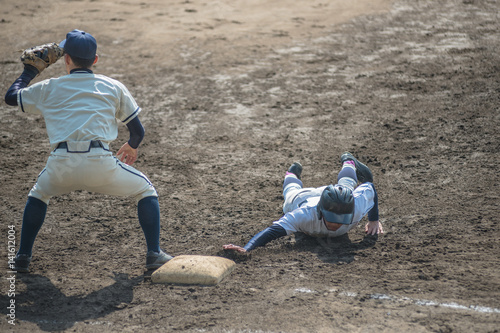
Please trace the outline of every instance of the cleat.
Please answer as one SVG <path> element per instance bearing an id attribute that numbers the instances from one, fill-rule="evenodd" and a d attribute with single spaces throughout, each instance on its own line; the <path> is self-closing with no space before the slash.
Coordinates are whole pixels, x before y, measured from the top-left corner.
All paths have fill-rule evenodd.
<path id="1" fill-rule="evenodd" d="M 294 174 L 300 181 L 301 177 L 302 169 L 302 165 L 298 162 L 295 162 L 289 167 L 288 172 Z"/>
<path id="2" fill-rule="evenodd" d="M 364 164 L 358 161 L 351 153 L 347 152 L 346 152 L 341 155 L 340 161 L 341 159 L 342 164 L 347 161 L 353 161 L 355 165 L 356 169 L 356 175 L 360 183 L 371 182 L 373 182 L 373 176 L 371 170 Z"/>
<path id="3" fill-rule="evenodd" d="M 151 270 L 156 269 L 160 267 L 167 262 L 173 258 L 173 257 L 165 253 L 161 250 L 160 251 L 160 252 L 149 251 L 147 254 L 146 263 L 146 269 Z"/>
<path id="4" fill-rule="evenodd" d="M 14 271 L 16 271 L 22 273 L 29 273 L 29 267 L 32 257 L 31 255 L 23 254 L 16 254 L 16 256 L 14 260 L 15 264 L 14 265 Z"/>

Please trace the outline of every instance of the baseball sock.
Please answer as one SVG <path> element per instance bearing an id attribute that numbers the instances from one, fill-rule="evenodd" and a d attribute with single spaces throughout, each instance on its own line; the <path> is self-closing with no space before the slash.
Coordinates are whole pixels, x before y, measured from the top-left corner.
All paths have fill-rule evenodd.
<path id="1" fill-rule="evenodd" d="M 353 161 L 348 161 L 344 162 L 341 170 L 338 175 L 337 179 L 338 181 L 343 178 L 346 177 L 351 178 L 357 182 L 358 180 L 357 178 L 355 165 Z"/>
<path id="2" fill-rule="evenodd" d="M 28 197 L 23 216 L 23 220 L 21 234 L 20 246 L 18 254 L 23 254 L 32 255 L 32 250 L 35 239 L 44 221 L 46 215 L 47 207 L 46 203 L 36 198 L 32 197 Z"/>
<path id="3" fill-rule="evenodd" d="M 301 180 L 296 177 L 297 176 L 291 173 L 292 176 L 291 177 L 287 177 L 288 175 L 288 173 L 285 177 L 283 184 L 283 188 L 284 188 L 291 183 L 299 184 L 301 188 L 303 185 L 303 184 Z"/>
<path id="4" fill-rule="evenodd" d="M 138 203 L 138 214 L 139 222 L 144 233 L 146 241 L 148 252 L 150 251 L 159 252 L 160 250 L 159 242 L 160 228 L 160 210 L 159 205 L 158 198 L 154 196 L 150 196 L 140 200 Z"/>
<path id="5" fill-rule="evenodd" d="M 355 168 L 355 162 L 351 160 L 348 160 L 344 162 L 342 167 L 344 168 L 345 167 L 350 167 Z"/>

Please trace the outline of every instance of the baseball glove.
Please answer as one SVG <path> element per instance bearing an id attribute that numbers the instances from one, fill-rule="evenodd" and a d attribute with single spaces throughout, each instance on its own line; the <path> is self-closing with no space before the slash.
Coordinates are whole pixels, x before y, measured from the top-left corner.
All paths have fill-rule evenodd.
<path id="1" fill-rule="evenodd" d="M 49 43 L 42 45 L 33 47 L 29 49 L 24 50 L 20 58 L 22 63 L 25 65 L 29 65 L 35 67 L 38 71 L 40 73 L 49 66 L 54 63 L 63 56 L 64 50 L 59 47 L 57 43 Z"/>

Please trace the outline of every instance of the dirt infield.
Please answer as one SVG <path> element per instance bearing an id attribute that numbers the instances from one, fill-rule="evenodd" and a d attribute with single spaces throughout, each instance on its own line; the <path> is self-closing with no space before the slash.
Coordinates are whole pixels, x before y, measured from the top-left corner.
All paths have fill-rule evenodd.
<path id="1" fill-rule="evenodd" d="M 15 301 L 15 327 L 5 315 L 0 324 L 1 332 L 172 332 L 500 332 L 499 122 L 500 118 L 500 3 L 496 0 L 430 1 L 254 1 L 243 5 L 236 1 L 137 1 L 73 0 L 36 2 L 2 0 L 0 15 L 0 89 L 3 95 L 22 70 L 15 50 L 63 39 L 66 32 L 76 27 L 91 32 L 98 40 L 100 59 L 94 71 L 119 79 L 126 84 L 143 110 L 140 117 L 147 131 L 135 166 L 149 176 L 159 192 L 162 215 L 161 245 L 171 254 L 223 255 L 238 262 L 232 274 L 215 287 L 155 285 L 144 275 L 145 243 L 132 200 L 78 192 L 51 199 L 45 223 L 35 243 L 31 274 L 10 281 L 2 277 L 0 301 L 3 315 L 9 314 L 9 302 Z M 320 186 L 336 181 L 340 154 L 347 149 L 372 168 L 379 196 L 380 214 L 386 233 L 378 238 L 364 236 L 362 227 L 339 239 L 315 239 L 299 234 L 281 239 L 244 257 L 222 252 L 223 243 L 243 244 L 281 215 L 283 171 L 296 159 L 304 165 L 302 178 L 306 186 Z M 5 263 L 10 224 L 18 242 L 26 195 L 44 166 L 49 150 L 43 119 L 0 103 L 1 255 Z M 35 80 L 63 75 L 63 64 L 55 64 Z M 115 150 L 128 138 L 126 128 L 122 126 Z"/>

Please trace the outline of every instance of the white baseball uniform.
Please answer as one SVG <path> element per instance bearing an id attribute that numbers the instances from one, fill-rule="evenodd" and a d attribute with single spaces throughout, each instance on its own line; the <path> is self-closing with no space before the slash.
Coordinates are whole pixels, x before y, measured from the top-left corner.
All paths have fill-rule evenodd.
<path id="1" fill-rule="evenodd" d="M 358 225 L 359 221 L 367 214 L 374 205 L 374 200 L 375 192 L 371 183 L 364 183 L 355 188 L 353 192 L 354 200 L 354 215 L 351 224 L 342 225 L 338 230 L 334 231 L 328 230 L 325 225 L 318 217 L 317 208 L 321 195 L 326 186 L 315 188 L 303 188 L 299 183 L 290 183 L 283 190 L 285 200 L 284 209 L 285 215 L 273 223 L 285 229 L 288 235 L 297 232 L 302 232 L 315 237 L 336 237 L 345 234 Z M 290 178 L 295 176 L 286 176 Z"/>
<path id="2" fill-rule="evenodd" d="M 42 81 L 20 90 L 17 97 L 19 107 L 24 112 L 42 115 L 45 120 L 47 132 L 52 150 L 45 167 L 39 176 L 29 195 L 48 203 L 50 197 L 78 190 L 85 190 L 105 194 L 121 196 L 133 196 L 138 200 L 150 196 L 157 196 L 156 191 L 147 177 L 136 169 L 121 162 L 109 150 L 109 144 L 118 137 L 118 122 L 126 124 L 139 114 L 141 110 L 125 86 L 117 80 L 83 70 L 79 70 L 67 75 Z M 91 147 L 91 141 L 100 141 L 103 147 Z M 67 148 L 57 148 L 61 142 L 66 142 Z"/>

